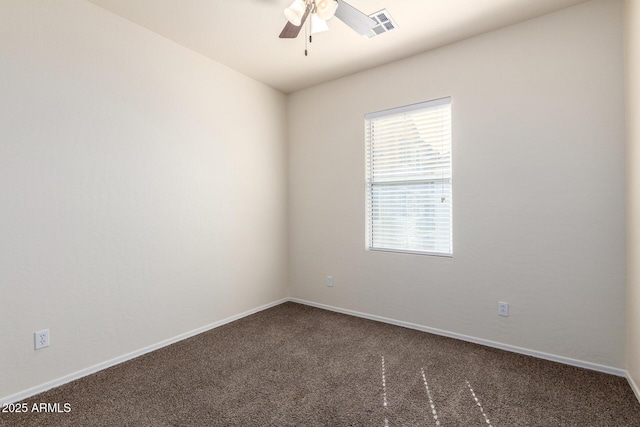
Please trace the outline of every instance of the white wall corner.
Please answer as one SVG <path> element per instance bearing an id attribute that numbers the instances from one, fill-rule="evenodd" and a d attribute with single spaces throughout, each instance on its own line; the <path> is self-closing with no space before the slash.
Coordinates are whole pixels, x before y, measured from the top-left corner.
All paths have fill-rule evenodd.
<path id="1" fill-rule="evenodd" d="M 634 392 L 635 395 L 639 402 L 640 402 L 640 389 L 629 372 L 627 370 L 626 375 L 626 377 L 628 381 L 630 386 Z"/>

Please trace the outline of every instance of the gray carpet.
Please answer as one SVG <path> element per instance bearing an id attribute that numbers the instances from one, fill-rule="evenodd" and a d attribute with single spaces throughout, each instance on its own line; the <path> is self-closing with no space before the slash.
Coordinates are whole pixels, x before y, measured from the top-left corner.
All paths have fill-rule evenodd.
<path id="1" fill-rule="evenodd" d="M 71 413 L 1 414 L 0 426 L 380 426 L 640 426 L 640 405 L 625 379 L 407 329 L 334 313 L 293 303 L 286 303 L 73 382 L 29 399 L 24 403 L 70 403 Z"/>

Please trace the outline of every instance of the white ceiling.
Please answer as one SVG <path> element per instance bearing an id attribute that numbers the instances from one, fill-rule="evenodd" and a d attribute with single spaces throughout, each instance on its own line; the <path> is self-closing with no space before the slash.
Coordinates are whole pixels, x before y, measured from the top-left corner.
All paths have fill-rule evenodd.
<path id="1" fill-rule="evenodd" d="M 304 56 L 305 40 L 302 33 L 297 39 L 279 39 L 278 35 L 286 23 L 283 12 L 292 0 L 88 0 L 91 2 L 283 92 L 288 93 L 359 71 L 403 58 L 502 27 L 510 25 L 580 3 L 586 0 L 346 0 L 350 4 L 368 14 L 386 8 L 398 26 L 396 30 L 371 39 L 359 35 L 335 17 L 328 22 L 331 31 L 314 35 L 308 57 Z"/>

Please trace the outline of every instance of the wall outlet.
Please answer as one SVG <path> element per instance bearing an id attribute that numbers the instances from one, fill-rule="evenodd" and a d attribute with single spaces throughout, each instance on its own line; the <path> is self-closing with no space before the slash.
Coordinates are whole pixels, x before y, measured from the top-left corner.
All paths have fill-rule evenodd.
<path id="1" fill-rule="evenodd" d="M 498 315 L 507 317 L 509 314 L 509 304 L 506 302 L 499 302 L 498 305 Z"/>
<path id="2" fill-rule="evenodd" d="M 49 330 L 47 329 L 39 331 L 38 331 L 34 333 L 35 346 L 35 350 L 41 349 L 49 346 L 50 343 Z"/>
<path id="3" fill-rule="evenodd" d="M 332 287 L 333 285 L 333 277 L 331 276 L 327 276 L 326 281 L 327 288 L 328 287 Z"/>

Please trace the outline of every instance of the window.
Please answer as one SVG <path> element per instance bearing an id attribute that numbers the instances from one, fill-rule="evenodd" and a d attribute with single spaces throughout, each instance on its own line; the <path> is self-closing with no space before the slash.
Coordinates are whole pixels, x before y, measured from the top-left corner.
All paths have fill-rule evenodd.
<path id="1" fill-rule="evenodd" d="M 371 250 L 382 250 L 448 256 L 452 255 L 452 207 L 451 98 L 444 98 L 365 115 L 366 160 L 367 248 Z"/>

